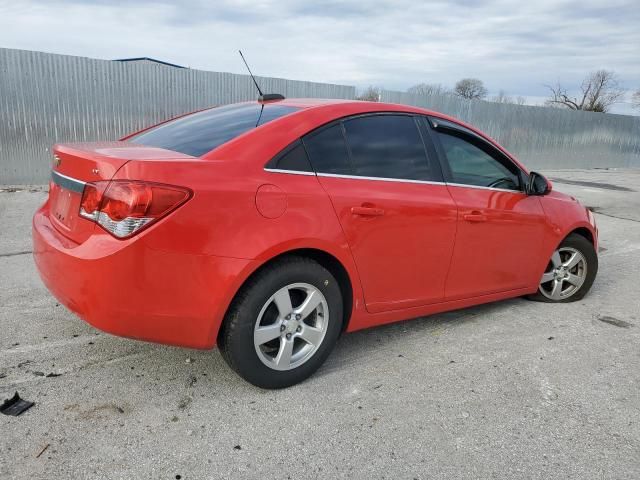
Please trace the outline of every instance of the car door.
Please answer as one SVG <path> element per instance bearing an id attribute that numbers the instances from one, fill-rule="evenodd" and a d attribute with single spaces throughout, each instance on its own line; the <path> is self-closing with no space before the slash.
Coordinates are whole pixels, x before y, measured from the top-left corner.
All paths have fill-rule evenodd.
<path id="1" fill-rule="evenodd" d="M 443 300 L 445 282 L 451 256 L 456 227 L 456 207 L 444 183 L 435 150 L 431 144 L 425 149 L 424 137 L 426 130 L 418 117 L 399 114 L 371 114 L 345 119 L 326 126 L 304 137 L 303 142 L 320 183 L 329 195 L 350 247 L 360 276 L 367 310 L 374 313 L 433 303 Z"/>
<path id="2" fill-rule="evenodd" d="M 431 134 L 439 151 L 445 180 L 458 209 L 458 226 L 451 266 L 445 288 L 445 299 L 450 300 L 473 297 L 527 287 L 537 283 L 536 275 L 538 270 L 546 219 L 538 198 L 525 193 L 524 186 L 526 175 L 513 161 L 486 140 L 472 131 L 453 123 L 433 118 Z"/>

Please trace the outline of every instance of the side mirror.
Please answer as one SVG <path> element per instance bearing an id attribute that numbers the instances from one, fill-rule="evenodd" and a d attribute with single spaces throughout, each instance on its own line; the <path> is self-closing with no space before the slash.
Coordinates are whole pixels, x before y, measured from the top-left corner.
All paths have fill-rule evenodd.
<path id="1" fill-rule="evenodd" d="M 527 194 L 532 195 L 544 195 L 550 192 L 552 188 L 552 183 L 545 178 L 542 174 L 535 172 L 531 172 L 527 184 Z"/>

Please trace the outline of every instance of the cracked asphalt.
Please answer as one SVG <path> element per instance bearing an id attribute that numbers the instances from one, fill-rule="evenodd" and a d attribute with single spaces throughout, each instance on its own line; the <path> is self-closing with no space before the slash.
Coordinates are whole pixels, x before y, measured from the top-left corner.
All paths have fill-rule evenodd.
<path id="1" fill-rule="evenodd" d="M 36 405 L 18 417 L 0 416 L 0 478 L 23 479 L 76 478 L 90 479 L 327 478 L 415 479 L 439 478 L 640 479 L 640 170 L 602 170 L 546 171 L 556 189 L 570 193 L 595 210 L 601 238 L 600 271 L 590 294 L 579 303 L 552 305 L 515 299 L 344 335 L 326 365 L 307 382 L 283 391 L 262 391 L 246 383 L 228 369 L 217 351 L 198 351 L 155 345 L 114 337 L 91 328 L 60 305 L 40 283 L 31 257 L 30 216 L 47 195 L 41 187 L 19 187 L 19 191 L 0 190 L 0 402 L 16 392 Z"/>

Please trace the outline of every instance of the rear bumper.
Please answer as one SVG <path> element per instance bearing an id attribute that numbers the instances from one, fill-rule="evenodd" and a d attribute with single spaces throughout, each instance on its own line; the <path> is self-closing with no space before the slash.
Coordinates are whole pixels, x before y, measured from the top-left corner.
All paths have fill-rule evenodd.
<path id="1" fill-rule="evenodd" d="M 227 308 L 249 266 L 250 260 L 158 250 L 150 247 L 144 235 L 127 240 L 118 240 L 99 230 L 81 244 L 75 244 L 62 235 L 53 227 L 48 216 L 47 204 L 34 215 L 32 227 L 35 263 L 45 285 L 60 302 L 96 328 L 115 335 L 154 342 L 196 348 L 210 348 L 215 346 L 217 333 Z"/>

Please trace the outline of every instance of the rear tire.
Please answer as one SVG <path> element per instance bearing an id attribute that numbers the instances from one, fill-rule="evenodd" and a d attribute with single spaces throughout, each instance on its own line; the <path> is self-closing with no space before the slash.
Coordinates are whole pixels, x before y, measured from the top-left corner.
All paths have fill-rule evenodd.
<path id="1" fill-rule="evenodd" d="M 598 269 L 598 257 L 593 245 L 583 236 L 576 234 L 570 234 L 553 253 L 551 258 L 540 281 L 538 291 L 534 294 L 526 297 L 531 300 L 549 303 L 567 303 L 581 300 L 589 291 L 595 279 Z"/>
<path id="2" fill-rule="evenodd" d="M 343 311 L 343 300 L 338 283 L 330 272 L 314 260 L 304 257 L 292 256 L 278 260 L 260 271 L 250 279 L 237 295 L 225 317 L 219 339 L 219 347 L 225 360 L 233 370 L 250 383 L 259 387 L 268 389 L 285 388 L 303 381 L 315 372 L 324 362 L 334 347 L 342 329 Z"/>

